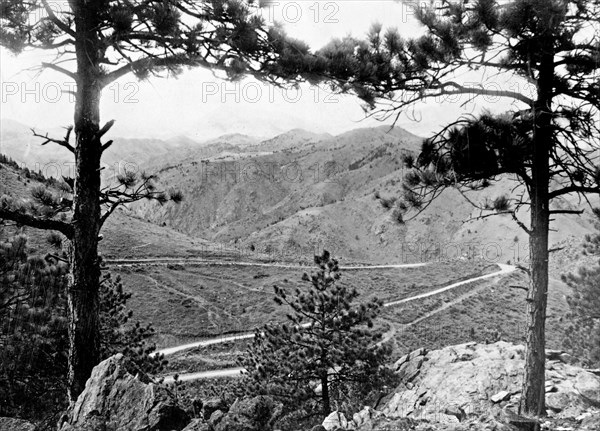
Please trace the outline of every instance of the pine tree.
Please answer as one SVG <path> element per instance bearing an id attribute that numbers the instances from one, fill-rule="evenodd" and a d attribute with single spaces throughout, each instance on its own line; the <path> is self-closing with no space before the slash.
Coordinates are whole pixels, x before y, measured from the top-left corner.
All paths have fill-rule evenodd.
<path id="1" fill-rule="evenodd" d="M 153 355 L 156 345 L 147 341 L 155 334 L 154 327 L 150 324 L 142 326 L 139 321 L 132 324 L 130 320 L 134 312 L 127 307 L 127 301 L 133 294 L 124 292 L 120 277 L 113 278 L 110 273 L 105 273 L 100 286 L 101 359 L 105 359 L 117 353 L 122 353 L 130 358 L 143 371 L 150 374 L 155 374 L 162 371 L 166 363 L 163 355 Z"/>
<path id="2" fill-rule="evenodd" d="M 100 357 L 99 306 L 100 263 L 98 257 L 98 239 L 102 225 L 113 209 L 121 203 L 119 196 L 109 196 L 108 202 L 103 198 L 101 184 L 101 156 L 113 141 L 104 139 L 115 120 L 101 124 L 100 101 L 104 88 L 130 73 L 142 80 L 165 72 L 171 75 L 179 74 L 185 67 L 205 67 L 232 79 L 249 74 L 265 81 L 294 80 L 304 71 L 309 78 L 321 67 L 303 43 L 288 39 L 279 28 L 267 28 L 256 12 L 259 6 L 252 1 L 236 0 L 161 0 L 151 1 L 77 0 L 55 4 L 47 0 L 28 1 L 6 0 L 0 6 L 0 44 L 18 55 L 25 49 L 36 49 L 56 54 L 55 61 L 40 63 L 40 70 L 49 69 L 62 74 L 75 85 L 73 93 L 75 97 L 74 122 L 62 139 L 40 135 L 44 144 L 53 143 L 73 153 L 75 160 L 75 174 L 73 178 L 72 218 L 63 219 L 22 212 L 6 204 L 0 205 L 0 217 L 38 228 L 59 231 L 70 240 L 72 247 L 68 295 L 70 342 L 69 365 L 69 398 L 75 400 Z"/>
<path id="3" fill-rule="evenodd" d="M 240 364 L 247 369 L 246 379 L 242 384 L 251 394 L 269 394 L 282 400 L 291 411 L 305 411 L 308 416 L 316 413 L 325 416 L 331 412 L 332 407 L 344 405 L 349 394 L 363 395 L 380 386 L 385 374 L 385 363 L 390 353 L 389 346 L 376 344 L 380 336 L 370 329 L 382 303 L 375 299 L 355 306 L 353 302 L 359 295 L 355 289 L 344 285 L 340 280 L 341 276 L 337 261 L 325 250 L 321 256 L 314 256 L 318 271 L 312 275 L 304 274 L 302 280 L 308 284 L 308 288 L 298 288 L 291 296 L 282 288 L 275 285 L 275 302 L 290 308 L 286 323 L 266 325 L 263 329 L 257 330 L 255 339 L 247 354 L 240 359 Z"/>
<path id="4" fill-rule="evenodd" d="M 22 234 L 8 237 L 0 232 L 0 416 L 15 416 L 54 425 L 58 414 L 66 407 L 66 383 L 64 377 L 67 371 L 68 353 L 68 329 L 66 293 L 68 266 L 59 256 L 49 254 L 44 258 L 30 254 L 27 244 L 27 237 Z M 127 308 L 127 300 L 132 294 L 125 293 L 118 277 L 113 279 L 107 272 L 100 283 L 101 359 L 106 358 L 117 352 L 125 353 L 146 372 L 153 373 L 160 371 L 166 363 L 162 355 L 150 355 L 156 348 L 147 341 L 154 333 L 152 326 L 142 326 L 138 323 L 131 324 L 132 311 Z M 48 239 L 59 248 L 60 242 L 53 236 Z"/>
<path id="5" fill-rule="evenodd" d="M 23 235 L 18 235 L 8 239 L 0 238 L 0 416 L 16 416 L 30 418 L 36 420 L 43 419 L 42 412 L 58 413 L 57 406 L 63 407 L 65 395 L 64 377 L 67 365 L 67 348 L 68 344 L 66 314 L 65 279 L 68 269 L 62 262 L 52 263 L 35 256 L 29 256 L 27 248 L 27 238 Z"/>
<path id="6" fill-rule="evenodd" d="M 366 40 L 347 39 L 334 41 L 320 53 L 330 61 L 330 75 L 337 78 L 339 90 L 357 93 L 382 118 L 397 118 L 423 101 L 465 95 L 465 101 L 485 96 L 512 100 L 514 108 L 504 115 L 483 114 L 458 119 L 424 142 L 418 158 L 407 157 L 408 166 L 416 169 L 405 178 L 402 207 L 422 210 L 447 188 L 456 188 L 471 202 L 482 209 L 508 214 L 529 234 L 530 268 L 526 365 L 521 410 L 530 415 L 545 414 L 545 325 L 548 283 L 549 231 L 553 214 L 583 212 L 550 209 L 553 200 L 569 194 L 596 194 L 600 192 L 600 170 L 594 154 L 600 147 L 600 126 L 597 119 L 600 111 L 600 43 L 599 38 L 600 5 L 599 1 L 516 0 L 505 3 L 494 0 L 444 1 L 418 8 L 416 16 L 425 28 L 425 35 L 405 41 L 393 28 L 383 33 L 381 25 L 374 25 Z M 469 191 L 483 189 L 503 177 L 515 178 L 525 191 L 487 205 L 474 202 L 467 196 Z M 462 76 L 472 77 L 472 71 L 510 78 L 507 89 L 498 83 L 470 85 Z M 529 224 L 518 219 L 517 210 L 526 204 L 529 208 Z"/>

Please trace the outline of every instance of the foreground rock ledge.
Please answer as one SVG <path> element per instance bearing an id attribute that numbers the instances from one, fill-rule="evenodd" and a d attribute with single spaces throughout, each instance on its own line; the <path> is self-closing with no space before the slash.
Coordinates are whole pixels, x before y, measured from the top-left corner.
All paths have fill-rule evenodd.
<path id="1" fill-rule="evenodd" d="M 528 429 L 530 422 L 517 414 L 520 399 L 524 365 L 524 347 L 504 342 L 498 342 L 493 344 L 468 343 L 430 351 L 419 349 L 399 359 L 392 367 L 401 380 L 399 386 L 374 409 L 366 408 L 348 419 L 332 414 L 322 425 L 327 430 L 342 429 L 364 431 L 395 430 L 503 430 Z M 570 364 L 571 360 L 567 356 L 549 352 L 546 368 L 546 393 L 548 420 L 542 419 L 542 429 L 586 430 L 600 431 L 600 377 L 579 367 Z"/>
<path id="2" fill-rule="evenodd" d="M 155 384 L 130 361 L 120 353 L 107 359 L 94 368 L 91 376 L 88 380 L 85 388 L 67 414 L 67 419 L 60 427 L 60 431 L 136 430 L 153 431 L 170 431 L 183 429 L 188 423 L 190 419 L 186 412 L 178 407 L 166 389 Z"/>

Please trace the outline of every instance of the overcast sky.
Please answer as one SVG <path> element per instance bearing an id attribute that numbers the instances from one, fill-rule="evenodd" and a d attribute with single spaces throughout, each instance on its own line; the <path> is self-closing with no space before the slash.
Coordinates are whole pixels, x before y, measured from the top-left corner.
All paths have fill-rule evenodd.
<path id="1" fill-rule="evenodd" d="M 366 119 L 359 100 L 355 97 L 331 95 L 323 88 L 304 86 L 299 91 L 278 89 L 250 80 L 234 83 L 217 80 L 208 70 L 196 69 L 186 72 L 177 79 L 152 79 L 147 82 L 137 82 L 131 75 L 108 87 L 104 92 L 101 109 L 102 120 L 117 119 L 112 135 L 130 137 L 166 137 L 185 135 L 193 139 L 202 140 L 228 133 L 241 133 L 262 137 L 270 137 L 294 128 L 301 128 L 316 132 L 339 133 L 356 128 L 382 125 L 373 119 Z M 277 21 L 283 23 L 289 34 L 305 41 L 316 50 L 332 38 L 350 35 L 363 37 L 373 22 L 381 22 L 386 27 L 396 27 L 408 38 L 422 31 L 413 18 L 414 12 L 406 4 L 391 0 L 353 0 L 331 1 L 298 0 L 294 1 L 275 1 L 263 10 L 264 18 L 270 23 Z M 72 96 L 60 93 L 71 85 L 65 76 L 47 70 L 40 76 L 27 69 L 38 64 L 42 58 L 39 52 L 29 52 L 16 57 L 0 49 L 1 59 L 0 78 L 2 89 L 1 117 L 11 119 L 40 128 L 54 128 L 72 123 L 73 109 Z M 473 111 L 487 101 L 479 101 L 477 106 L 460 107 L 464 99 L 441 105 L 433 103 L 417 111 L 420 122 L 402 116 L 398 124 L 416 134 L 425 135 L 435 130 L 446 121 L 455 119 L 460 110 Z"/>

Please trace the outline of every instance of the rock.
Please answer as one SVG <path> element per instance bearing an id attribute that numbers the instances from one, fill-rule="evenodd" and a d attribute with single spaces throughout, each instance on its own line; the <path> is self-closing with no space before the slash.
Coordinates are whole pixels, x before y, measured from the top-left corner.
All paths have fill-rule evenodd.
<path id="1" fill-rule="evenodd" d="M 400 379 L 405 385 L 415 379 L 415 378 L 419 373 L 422 365 L 424 361 L 424 357 L 420 355 L 414 355 L 414 357 L 412 353 L 409 355 L 410 359 L 402 364 L 396 371 Z"/>
<path id="2" fill-rule="evenodd" d="M 536 420 L 530 418 L 520 417 L 509 420 L 509 424 L 515 428 L 519 430 L 526 431 L 535 431 L 539 430 L 540 423 Z"/>
<path id="3" fill-rule="evenodd" d="M 412 431 L 416 430 L 423 431 L 436 431 L 440 429 L 427 426 L 425 428 L 421 427 L 417 427 L 418 422 L 410 418 L 387 418 L 382 416 L 366 427 L 356 428 L 360 431 Z"/>
<path id="4" fill-rule="evenodd" d="M 202 416 L 205 420 L 209 420 L 211 416 L 215 411 L 219 410 L 223 411 L 227 411 L 227 406 L 225 402 L 220 398 L 211 398 L 203 403 L 202 410 Z"/>
<path id="5" fill-rule="evenodd" d="M 224 411 L 219 410 L 217 410 L 213 412 L 208 420 L 208 422 L 212 428 L 216 427 L 217 424 L 222 420 L 225 415 Z"/>
<path id="6" fill-rule="evenodd" d="M 495 394 L 490 398 L 493 403 L 498 403 L 509 399 L 510 397 L 510 392 L 503 390 L 505 391 L 501 391 Z"/>
<path id="7" fill-rule="evenodd" d="M 414 390 L 407 390 L 395 393 L 392 398 L 384 407 L 382 411 L 385 415 L 391 418 L 398 417 L 406 417 L 413 413 L 416 407 L 416 404 L 419 398 L 416 391 Z"/>
<path id="8" fill-rule="evenodd" d="M 392 394 L 386 397 L 378 409 L 391 419 L 404 417 L 429 420 L 440 425 L 440 429 L 447 429 L 442 424 L 460 419 L 460 408 L 466 413 L 457 429 L 467 429 L 465 424 L 473 417 L 496 417 L 509 398 L 512 405 L 517 405 L 522 387 L 525 347 L 500 341 L 492 344 L 467 343 L 419 354 L 410 353 L 396 362 L 400 382 Z M 592 406 L 600 406 L 600 377 L 581 368 L 561 361 L 547 362 L 546 384 L 548 411 L 556 420 L 572 421 Z M 523 418 L 513 418 L 516 426 L 526 429 L 533 425 Z M 550 356 L 563 354 L 565 352 L 548 352 Z M 507 428 L 511 422 L 507 420 L 502 426 Z"/>
<path id="9" fill-rule="evenodd" d="M 570 355 L 567 353 L 563 353 L 559 355 L 559 360 L 564 363 L 567 364 L 573 364 L 576 362 L 574 358 Z"/>
<path id="10" fill-rule="evenodd" d="M 382 413 L 370 407 L 364 407 L 362 410 L 354 414 L 352 421 L 355 427 L 360 427 L 370 422 L 374 419 L 383 415 Z"/>
<path id="11" fill-rule="evenodd" d="M 328 415 L 325 419 L 322 424 L 323 428 L 327 431 L 331 431 L 339 429 L 348 429 L 348 422 L 343 413 L 335 411 Z"/>
<path id="12" fill-rule="evenodd" d="M 321 425 L 317 425 L 313 427 L 310 431 L 328 431 Z"/>
<path id="13" fill-rule="evenodd" d="M 560 360 L 560 355 L 565 352 L 561 350 L 546 349 L 546 353 L 545 351 L 547 361 L 555 361 Z"/>
<path id="14" fill-rule="evenodd" d="M 447 407 L 451 405 L 456 409 L 461 408 L 470 413 L 480 414 L 489 410 L 490 397 L 502 391 L 506 391 L 510 394 L 519 390 L 521 385 L 520 378 L 522 372 L 524 352 L 523 347 L 503 342 L 492 344 L 484 344 L 468 343 L 428 352 L 423 355 L 416 355 L 413 360 L 409 359 L 400 366 L 399 374 L 401 382 L 394 394 L 381 409 L 389 417 L 414 417 L 418 414 L 422 417 L 434 417 L 442 414 Z M 407 389 L 406 379 L 411 379 L 412 389 Z M 418 375 L 414 376 L 409 370 L 418 370 Z M 453 415 L 444 415 L 453 417 L 442 419 L 453 420 L 457 417 Z"/>
<path id="15" fill-rule="evenodd" d="M 121 431 L 130 431 L 143 429 L 149 431 L 169 431 L 182 429 L 189 423 L 190 419 L 186 412 L 177 405 L 165 388 L 155 384 L 128 359 L 121 354 L 117 354 L 107 359 L 96 366 L 86 384 L 85 388 L 67 414 L 66 422 L 62 424 L 61 431 L 94 431 L 102 429 L 117 429 Z"/>
<path id="16" fill-rule="evenodd" d="M 463 408 L 458 406 L 452 406 L 453 405 L 446 407 L 446 408 L 443 413 L 447 415 L 453 416 L 457 418 L 459 422 L 462 422 L 467 416 L 467 415 Z"/>
<path id="17" fill-rule="evenodd" d="M 27 421 L 19 419 L 7 417 L 0 417 L 0 431 L 35 431 L 36 426 Z"/>
<path id="18" fill-rule="evenodd" d="M 202 413 L 203 401 L 199 398 L 194 398 L 192 401 L 192 409 L 194 417 L 200 417 Z"/>
<path id="19" fill-rule="evenodd" d="M 600 411 L 596 411 L 595 413 L 586 414 L 586 417 L 583 418 L 581 422 L 581 430 L 593 430 L 595 431 L 600 430 Z"/>
<path id="20" fill-rule="evenodd" d="M 186 428 L 185 428 L 181 431 L 211 431 L 210 425 L 201 419 L 197 418 L 191 421 Z"/>
<path id="21" fill-rule="evenodd" d="M 259 396 L 249 399 L 240 399 L 236 400 L 227 413 L 214 428 L 217 431 L 267 431 L 272 430 L 275 422 L 281 414 L 283 410 L 283 405 L 275 401 L 270 396 Z"/>
<path id="22" fill-rule="evenodd" d="M 428 350 L 424 348 L 420 348 L 413 351 L 403 356 L 394 363 L 393 368 L 397 372 L 403 364 L 409 361 L 421 356 L 425 356 L 427 354 Z"/>
<path id="23" fill-rule="evenodd" d="M 574 380 L 574 387 L 576 391 L 587 399 L 591 404 L 595 404 L 597 408 L 600 407 L 600 379 L 593 374 L 587 371 L 581 370 L 576 376 Z"/>

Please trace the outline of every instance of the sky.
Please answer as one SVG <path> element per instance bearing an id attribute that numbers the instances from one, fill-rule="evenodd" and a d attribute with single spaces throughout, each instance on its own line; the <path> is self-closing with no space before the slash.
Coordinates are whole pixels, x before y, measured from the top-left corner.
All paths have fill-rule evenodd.
<path id="1" fill-rule="evenodd" d="M 208 70 L 194 69 L 185 72 L 177 79 L 155 78 L 141 83 L 129 75 L 105 89 L 101 105 L 102 120 L 117 119 L 111 135 L 133 138 L 166 138 L 182 135 L 200 141 L 231 133 L 241 133 L 259 137 L 271 137 L 295 128 L 302 128 L 313 132 L 337 134 L 356 128 L 378 126 L 384 124 L 372 118 L 366 118 L 359 99 L 350 95 L 344 96 L 331 94 L 326 88 L 304 85 L 298 90 L 277 88 L 249 79 L 235 83 L 219 80 Z M 329 1 L 304 0 L 269 2 L 262 12 L 267 23 L 281 22 L 289 35 L 305 41 L 315 50 L 335 37 L 353 36 L 363 37 L 374 22 L 380 22 L 386 27 L 397 27 L 404 37 L 417 36 L 422 30 L 415 20 L 413 9 L 405 3 L 392 0 L 351 0 Z M 63 91 L 73 87 L 65 76 L 51 71 L 45 71 L 40 75 L 30 69 L 44 60 L 44 54 L 35 51 L 27 52 L 17 57 L 0 48 L 0 78 L 1 94 L 0 117 L 11 119 L 42 130 L 72 124 L 73 97 Z M 462 112 L 470 112 L 487 104 L 499 104 L 496 100 L 479 101 L 477 105 L 460 106 L 467 100 L 446 100 L 446 103 L 433 102 L 418 108 L 414 116 L 400 118 L 397 125 L 422 136 L 436 131 L 445 123 L 454 119 Z M 479 82 L 484 78 L 474 75 L 473 82 Z"/>

